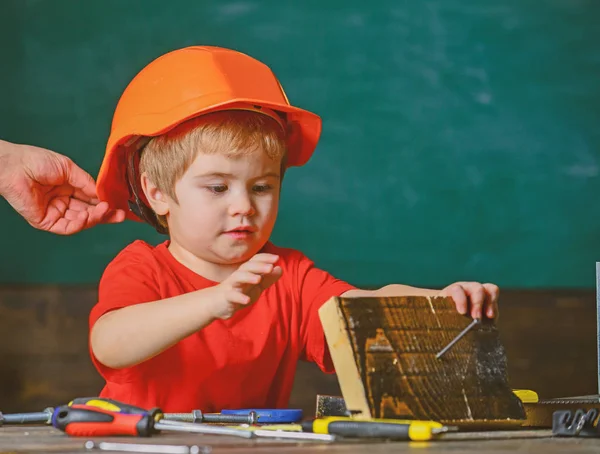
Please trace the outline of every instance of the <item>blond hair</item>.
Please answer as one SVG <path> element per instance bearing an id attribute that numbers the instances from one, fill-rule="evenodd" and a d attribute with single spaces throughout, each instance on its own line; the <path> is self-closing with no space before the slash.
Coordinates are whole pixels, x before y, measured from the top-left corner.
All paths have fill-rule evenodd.
<path id="1" fill-rule="evenodd" d="M 175 184 L 183 175 L 199 153 L 212 154 L 221 154 L 230 158 L 245 156 L 262 151 L 272 160 L 281 160 L 281 171 L 283 176 L 287 156 L 286 135 L 280 124 L 269 116 L 256 112 L 240 110 L 227 110 L 214 112 L 190 119 L 164 134 L 151 139 L 141 153 L 139 168 L 140 174 L 145 172 L 150 180 L 156 185 L 159 190 L 178 202 L 175 190 Z M 168 227 L 165 216 L 157 215 L 158 222 L 164 227 Z"/>

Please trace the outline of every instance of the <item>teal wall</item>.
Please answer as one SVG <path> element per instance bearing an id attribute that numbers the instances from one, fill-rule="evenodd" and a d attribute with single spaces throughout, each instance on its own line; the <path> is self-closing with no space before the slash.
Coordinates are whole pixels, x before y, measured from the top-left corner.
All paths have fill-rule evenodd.
<path id="1" fill-rule="evenodd" d="M 322 115 L 325 124 L 322 139 L 310 164 L 287 173 L 274 241 L 281 245 L 299 248 L 330 272 L 359 285 L 377 285 L 393 282 L 437 286 L 464 279 L 495 282 L 504 287 L 594 287 L 595 260 L 600 260 L 600 1 L 479 0 L 275 1 L 2 0 L 0 6 L 0 138 L 46 147 L 68 155 L 95 176 L 100 166 L 114 106 L 127 83 L 147 62 L 172 49 L 197 44 L 218 45 L 243 51 L 269 64 L 280 78 L 292 102 Z M 0 283 L 97 283 L 105 264 L 124 246 L 138 237 L 157 243 L 162 238 L 145 225 L 130 222 L 117 226 L 102 226 L 71 237 L 60 237 L 33 230 L 1 200 Z"/>

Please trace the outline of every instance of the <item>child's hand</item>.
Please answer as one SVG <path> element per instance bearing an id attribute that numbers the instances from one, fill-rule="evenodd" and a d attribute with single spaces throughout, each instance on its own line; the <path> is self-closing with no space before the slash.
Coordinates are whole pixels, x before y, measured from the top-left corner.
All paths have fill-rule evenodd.
<path id="1" fill-rule="evenodd" d="M 282 274 L 282 270 L 280 266 L 274 266 L 279 257 L 273 254 L 260 253 L 254 256 L 248 261 L 243 264 L 233 273 L 226 279 L 214 288 L 217 293 L 214 302 L 214 317 L 221 319 L 228 319 L 238 310 L 250 304 L 255 302 L 263 291 L 278 280 Z"/>
<path id="2" fill-rule="evenodd" d="M 475 282 L 457 282 L 443 289 L 441 295 L 452 297 L 456 305 L 457 311 L 462 314 L 470 313 L 471 317 L 481 319 L 484 314 L 488 318 L 493 318 L 498 315 L 498 305 L 499 289 L 496 285 L 487 283 L 483 284 Z"/>

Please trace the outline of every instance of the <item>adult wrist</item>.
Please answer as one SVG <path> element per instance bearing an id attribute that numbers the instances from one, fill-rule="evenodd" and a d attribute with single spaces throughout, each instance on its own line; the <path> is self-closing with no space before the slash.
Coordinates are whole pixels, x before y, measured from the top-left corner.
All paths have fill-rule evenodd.
<path id="1" fill-rule="evenodd" d="M 4 194 L 8 186 L 8 179 L 10 174 L 13 170 L 12 167 L 13 167 L 12 163 L 14 159 L 16 145 L 6 141 L 0 140 L 0 195 Z"/>

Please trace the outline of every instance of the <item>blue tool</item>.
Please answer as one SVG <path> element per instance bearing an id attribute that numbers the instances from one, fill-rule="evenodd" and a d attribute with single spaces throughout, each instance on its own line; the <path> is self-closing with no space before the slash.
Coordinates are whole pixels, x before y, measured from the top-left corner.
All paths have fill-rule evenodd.
<path id="1" fill-rule="evenodd" d="M 270 423 L 293 423 L 301 421 L 303 416 L 303 411 L 300 409 L 239 409 L 235 410 L 221 410 L 222 415 L 247 415 L 252 411 L 256 412 L 259 424 Z"/>

